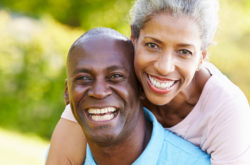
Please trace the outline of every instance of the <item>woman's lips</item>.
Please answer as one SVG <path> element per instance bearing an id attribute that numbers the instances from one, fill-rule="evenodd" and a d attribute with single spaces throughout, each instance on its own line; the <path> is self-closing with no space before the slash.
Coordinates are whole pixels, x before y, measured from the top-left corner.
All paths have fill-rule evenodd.
<path id="1" fill-rule="evenodd" d="M 152 91 L 153 91 L 160 94 L 166 94 L 170 92 L 173 88 L 175 85 L 177 81 L 176 80 L 172 80 L 164 78 L 161 78 L 147 74 L 147 82 Z"/>

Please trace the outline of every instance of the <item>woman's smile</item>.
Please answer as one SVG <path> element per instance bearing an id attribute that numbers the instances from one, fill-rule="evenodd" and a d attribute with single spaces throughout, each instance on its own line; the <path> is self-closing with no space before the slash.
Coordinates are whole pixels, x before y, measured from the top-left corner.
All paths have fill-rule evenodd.
<path id="1" fill-rule="evenodd" d="M 178 81 L 170 79 L 164 78 L 159 77 L 148 74 L 147 75 L 147 81 L 149 86 L 152 90 L 154 92 L 161 94 L 166 94 L 170 92 L 171 92 L 171 91 L 174 87 Z"/>

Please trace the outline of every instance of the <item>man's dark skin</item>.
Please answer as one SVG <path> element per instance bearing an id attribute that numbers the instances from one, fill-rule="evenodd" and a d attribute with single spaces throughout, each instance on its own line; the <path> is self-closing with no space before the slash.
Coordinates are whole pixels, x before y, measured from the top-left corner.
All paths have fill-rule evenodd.
<path id="1" fill-rule="evenodd" d="M 67 63 L 67 70 L 68 78 L 66 84 L 66 100 L 70 103 L 72 111 L 79 124 L 80 124 L 85 135 L 96 163 L 103 165 L 132 164 L 137 159 L 144 149 L 150 139 L 152 127 L 150 123 L 145 118 L 139 98 L 138 82 L 137 82 L 133 66 L 133 47 L 130 41 L 116 32 L 105 28 L 99 31 L 95 29 L 88 32 L 74 43 L 69 52 Z"/>

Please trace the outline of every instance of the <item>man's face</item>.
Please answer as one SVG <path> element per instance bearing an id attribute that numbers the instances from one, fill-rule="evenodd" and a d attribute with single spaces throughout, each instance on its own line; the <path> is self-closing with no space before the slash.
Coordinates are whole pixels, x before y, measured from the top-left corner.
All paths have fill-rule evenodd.
<path id="1" fill-rule="evenodd" d="M 68 93 L 72 110 L 77 120 L 81 125 L 88 140 L 102 144 L 114 143 L 127 135 L 127 132 L 132 131 L 138 116 L 140 107 L 138 94 L 137 83 L 133 67 L 133 51 L 131 46 L 123 41 L 111 38 L 106 36 L 107 37 L 96 37 L 82 43 L 74 48 L 70 53 L 68 67 L 68 90 L 65 91 Z"/>

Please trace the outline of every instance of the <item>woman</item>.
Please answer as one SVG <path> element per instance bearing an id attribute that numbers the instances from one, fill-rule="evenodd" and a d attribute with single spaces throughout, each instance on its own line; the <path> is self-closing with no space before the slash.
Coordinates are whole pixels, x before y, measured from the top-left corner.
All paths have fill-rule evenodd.
<path id="1" fill-rule="evenodd" d="M 217 0 L 137 0 L 134 5 L 133 11 L 134 15 L 131 27 L 131 36 L 135 49 L 135 59 L 134 63 L 137 76 L 143 87 L 146 98 L 144 105 L 151 110 L 163 126 L 195 144 L 200 146 L 205 151 L 211 155 L 211 161 L 212 165 L 245 165 L 250 164 L 250 116 L 249 105 L 243 93 L 214 66 L 206 61 L 208 47 L 212 42 L 218 23 L 218 4 Z M 76 124 L 61 118 L 53 135 L 52 140 L 51 152 L 48 159 L 52 158 L 60 157 L 62 161 L 57 164 L 65 164 L 67 159 L 73 164 L 80 164 L 84 159 L 85 151 L 84 146 L 81 151 L 73 145 L 86 145 L 85 141 L 80 129 Z M 60 146 L 64 143 L 60 136 L 67 136 L 66 146 Z M 65 111 L 63 118 L 69 118 L 65 114 L 70 111 Z"/>

